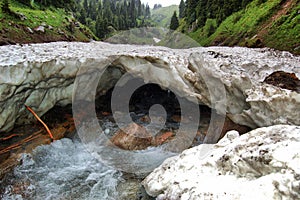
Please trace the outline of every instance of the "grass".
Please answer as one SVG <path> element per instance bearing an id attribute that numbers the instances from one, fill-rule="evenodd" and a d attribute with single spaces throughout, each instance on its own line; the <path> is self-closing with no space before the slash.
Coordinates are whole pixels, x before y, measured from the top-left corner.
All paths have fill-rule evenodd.
<path id="1" fill-rule="evenodd" d="M 298 13 L 300 9 L 300 4 L 297 5 L 297 6 L 286 15 L 281 16 L 279 19 L 274 22 L 273 23 L 269 31 L 269 33 L 268 37 L 266 37 L 265 41 L 268 45 L 272 46 L 277 49 L 284 50 L 289 48 L 293 48 L 292 49 L 295 53 L 300 54 L 300 16 Z"/>
<path id="2" fill-rule="evenodd" d="M 288 14 L 288 15 L 280 17 L 278 20 L 274 21 L 271 27 L 268 27 L 266 31 L 262 31 L 263 27 L 270 21 L 272 16 L 280 9 L 282 0 L 269 0 L 264 3 L 259 4 L 259 0 L 254 0 L 244 9 L 234 13 L 223 21 L 213 34 L 208 34 L 209 27 L 214 26 L 214 19 L 207 20 L 206 25 L 194 32 L 189 33 L 190 36 L 204 46 L 215 45 L 222 45 L 235 46 L 233 45 L 248 46 L 256 45 L 257 39 L 255 35 L 261 32 L 259 36 L 265 46 L 282 50 L 288 50 L 299 55 L 300 47 L 300 16 L 298 13 L 300 9 L 299 0 L 294 0 L 294 5 Z"/>
<path id="3" fill-rule="evenodd" d="M 10 10 L 17 15 L 14 16 L 4 13 L 0 10 L 0 30 L 4 30 L 5 34 L 3 31 L 0 37 L 5 38 L 9 41 L 15 41 L 20 43 L 37 42 L 49 41 L 64 40 L 72 40 L 87 41 L 91 38 L 96 38 L 89 29 L 83 26 L 76 28 L 74 32 L 71 32 L 70 28 L 70 24 L 75 22 L 75 20 L 72 16 L 65 12 L 65 10 L 51 7 L 44 9 L 40 9 L 39 5 L 33 2 L 31 7 L 22 4 L 16 1 L 12 0 L 10 3 Z M 45 33 L 30 33 L 27 28 L 27 27 L 33 30 L 44 23 L 45 25 Z M 25 20 L 21 20 L 20 16 L 26 16 Z"/>

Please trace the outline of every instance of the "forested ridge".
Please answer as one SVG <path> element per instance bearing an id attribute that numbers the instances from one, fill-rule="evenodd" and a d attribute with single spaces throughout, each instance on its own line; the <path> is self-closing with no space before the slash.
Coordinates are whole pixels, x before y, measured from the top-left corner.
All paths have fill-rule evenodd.
<path id="1" fill-rule="evenodd" d="M 246 7 L 252 0 L 196 0 L 186 0 L 185 2 L 181 0 L 180 7 L 180 14 L 179 14 L 181 18 L 186 18 L 187 24 L 191 25 L 195 22 L 197 21 L 197 26 L 199 27 L 204 26 L 207 19 L 216 19 L 217 23 L 219 24 L 234 12 L 238 11 Z M 267 0 L 261 0 L 261 2 L 265 1 Z"/>
<path id="2" fill-rule="evenodd" d="M 150 9 L 149 5 L 142 4 L 140 0 L 82 0 L 74 0 L 76 1 L 72 9 L 74 13 L 76 18 L 83 24 L 87 25 L 99 38 L 104 38 L 114 31 L 127 30 L 131 28 L 142 27 L 149 25 L 151 25 L 150 17 L 151 17 Z"/>
<path id="3" fill-rule="evenodd" d="M 1 21 L 13 20 L 14 22 L 24 24 L 21 19 L 23 15 L 27 21 L 27 15 L 23 12 L 27 12 L 30 16 L 34 13 L 41 11 L 39 14 L 44 15 L 48 18 L 49 12 L 60 13 L 64 12 L 65 17 L 70 18 L 74 23 L 69 24 L 69 29 L 73 32 L 74 28 L 74 24 L 78 21 L 90 29 L 97 38 L 93 39 L 104 39 L 119 31 L 128 30 L 132 28 L 149 26 L 153 26 L 151 19 L 150 6 L 144 4 L 139 0 L 33 0 L 2 0 L 0 6 L 1 11 L 0 15 Z M 34 18 L 29 20 L 34 24 L 35 19 L 42 16 L 34 16 Z M 62 18 L 62 25 L 64 22 Z"/>

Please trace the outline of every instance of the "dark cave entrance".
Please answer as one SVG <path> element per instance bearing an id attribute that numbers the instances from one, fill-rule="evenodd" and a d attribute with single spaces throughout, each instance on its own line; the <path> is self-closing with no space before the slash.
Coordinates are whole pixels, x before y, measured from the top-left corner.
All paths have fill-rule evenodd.
<path id="1" fill-rule="evenodd" d="M 177 96 L 171 91 L 167 89 L 164 89 L 157 84 L 149 83 L 145 84 L 143 79 L 139 79 L 140 82 L 143 83 L 142 86 L 135 90 L 131 97 L 128 103 L 128 108 L 132 122 L 133 122 L 142 126 L 146 126 L 150 124 L 151 121 L 149 115 L 149 111 L 152 106 L 156 105 L 160 105 L 165 109 L 166 115 L 166 121 L 164 126 L 161 131 L 164 132 L 176 132 L 179 128 L 181 120 L 192 120 L 182 118 L 181 113 L 181 109 L 180 104 L 178 98 L 181 98 L 181 101 L 187 101 L 185 98 Z M 97 116 L 100 121 L 100 124 L 103 130 L 104 130 L 110 127 L 105 125 L 105 123 L 116 123 L 112 115 L 111 100 L 113 91 L 116 90 L 114 86 L 105 93 L 101 92 L 102 95 L 98 95 L 95 101 L 95 104 Z M 206 130 L 209 124 L 212 110 L 207 106 L 203 105 L 199 105 L 193 104 L 198 108 L 200 112 L 198 130 L 193 146 L 201 144 L 203 141 L 205 136 Z M 113 132 L 117 131 L 115 128 Z"/>

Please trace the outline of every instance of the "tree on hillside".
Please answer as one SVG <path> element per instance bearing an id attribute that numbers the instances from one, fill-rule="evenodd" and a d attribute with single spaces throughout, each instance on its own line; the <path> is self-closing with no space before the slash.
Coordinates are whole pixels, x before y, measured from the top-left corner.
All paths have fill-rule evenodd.
<path id="1" fill-rule="evenodd" d="M 161 8 L 163 6 L 160 4 L 155 4 L 153 8 L 153 10 L 155 10 Z"/>
<path id="2" fill-rule="evenodd" d="M 85 0 L 83 2 L 83 7 L 87 13 L 88 10 L 88 2 L 89 1 Z"/>
<path id="3" fill-rule="evenodd" d="M 41 8 L 46 7 L 48 7 L 53 6 L 59 8 L 65 8 L 63 9 L 70 10 L 73 6 L 74 8 L 75 1 L 73 0 L 34 0 L 38 3 L 39 3 Z"/>
<path id="4" fill-rule="evenodd" d="M 31 7 L 31 0 L 19 0 L 17 1 L 23 4 Z"/>
<path id="5" fill-rule="evenodd" d="M 171 19 L 170 28 L 171 30 L 175 30 L 179 27 L 179 23 L 176 11 L 174 11 L 174 13 Z"/>
<path id="6" fill-rule="evenodd" d="M 2 12 L 10 14 L 11 12 L 10 7 L 9 9 L 10 5 L 9 0 L 3 0 L 2 4 L 0 4 Z"/>
<path id="7" fill-rule="evenodd" d="M 105 38 L 115 31 L 123 30 L 127 30 L 131 28 L 141 27 L 151 25 L 149 20 L 151 17 L 150 8 L 148 4 L 146 6 L 139 0 L 68 0 L 71 1 L 75 1 L 76 5 L 72 9 L 73 13 L 78 20 L 87 26 L 101 39 Z M 41 1 L 50 1 L 48 0 L 38 0 Z"/>
<path id="8" fill-rule="evenodd" d="M 181 0 L 179 6 L 179 18 L 184 18 L 185 16 L 185 2 L 182 0 Z"/>
<path id="9" fill-rule="evenodd" d="M 139 18 L 142 14 L 142 5 L 140 0 L 137 0 L 137 15 Z"/>
<path id="10" fill-rule="evenodd" d="M 197 18 L 196 13 L 196 9 L 198 2 L 198 0 L 187 0 L 187 5 L 186 10 L 187 20 L 189 24 L 192 24 Z"/>
<path id="11" fill-rule="evenodd" d="M 145 16 L 146 18 L 150 18 L 151 17 L 150 8 L 150 7 L 147 3 L 146 8 L 146 9 L 145 13 L 146 11 Z"/>

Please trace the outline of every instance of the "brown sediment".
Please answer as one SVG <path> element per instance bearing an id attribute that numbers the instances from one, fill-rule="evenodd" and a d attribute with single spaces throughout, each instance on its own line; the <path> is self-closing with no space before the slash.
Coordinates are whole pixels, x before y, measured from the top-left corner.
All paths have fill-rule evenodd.
<path id="1" fill-rule="evenodd" d="M 281 88 L 291 90 L 300 93 L 300 82 L 299 78 L 294 74 L 296 73 L 289 73 L 282 71 L 278 71 L 274 72 L 265 78 L 264 83 L 270 84 Z"/>

